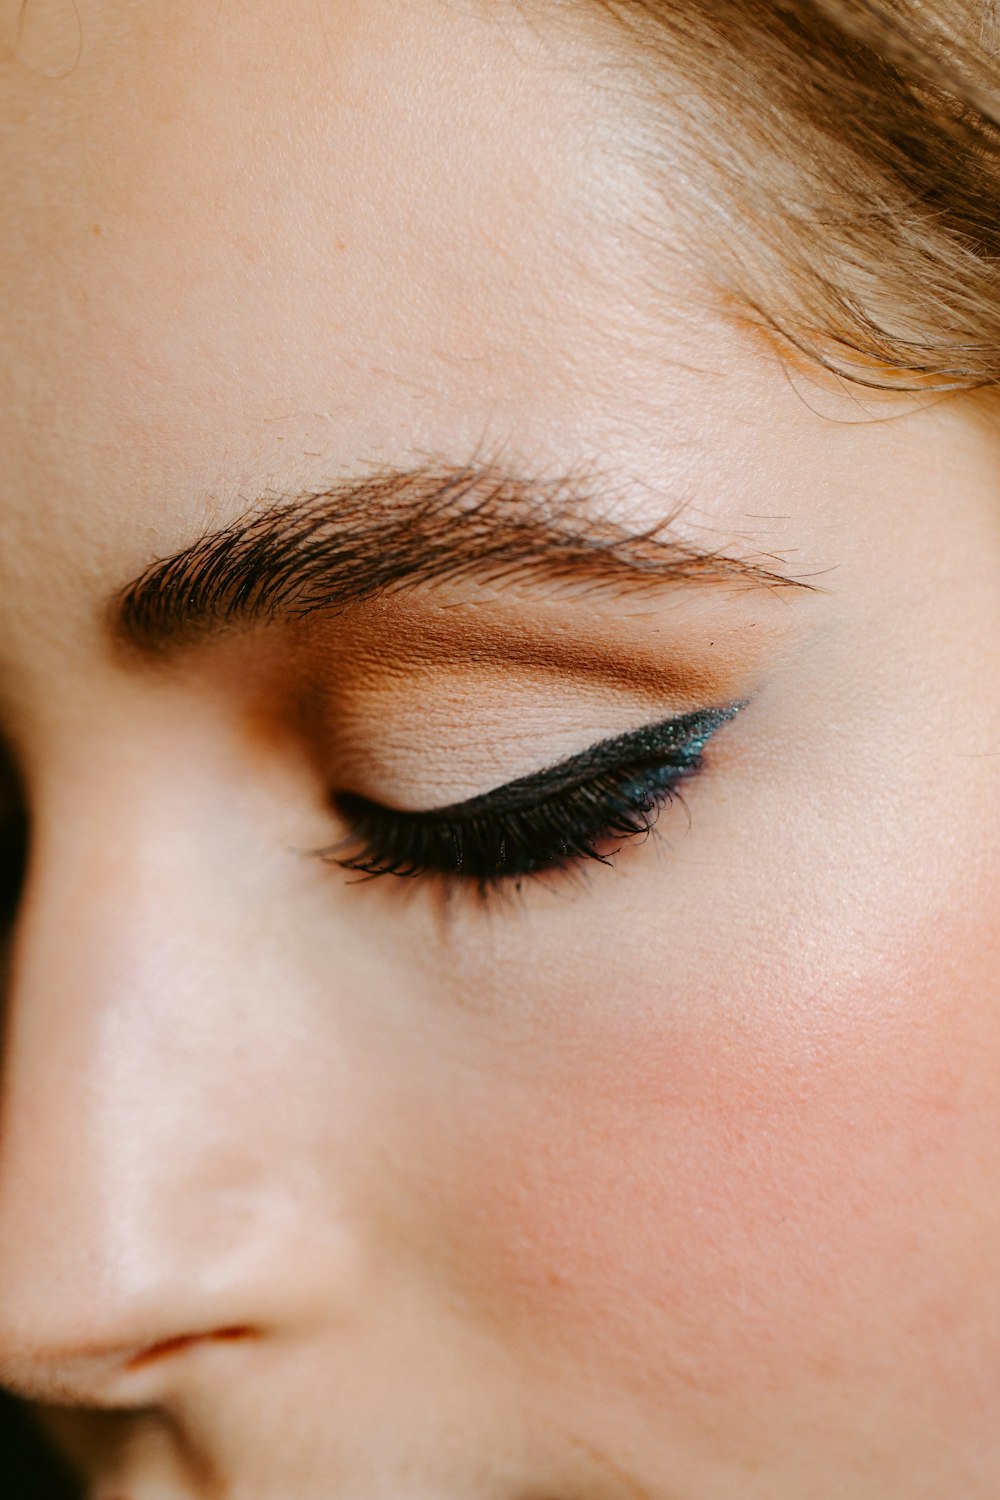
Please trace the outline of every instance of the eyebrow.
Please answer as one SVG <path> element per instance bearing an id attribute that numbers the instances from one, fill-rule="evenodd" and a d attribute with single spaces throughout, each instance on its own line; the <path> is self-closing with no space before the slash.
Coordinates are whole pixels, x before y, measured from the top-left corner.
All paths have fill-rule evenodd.
<path id="1" fill-rule="evenodd" d="M 735 584 L 754 587 L 814 589 L 814 585 L 779 570 L 785 559 L 773 554 L 744 559 L 670 534 L 679 510 L 657 524 L 636 532 L 603 511 L 592 487 L 577 479 L 536 480 L 486 466 L 453 467 L 429 463 L 410 468 L 382 468 L 295 496 L 278 496 L 149 567 L 115 596 L 109 615 L 117 640 L 145 653 L 164 652 L 230 628 L 336 611 L 382 596 L 467 577 L 498 585 L 534 580 L 554 585 L 588 584 L 624 595 L 680 584 Z"/>

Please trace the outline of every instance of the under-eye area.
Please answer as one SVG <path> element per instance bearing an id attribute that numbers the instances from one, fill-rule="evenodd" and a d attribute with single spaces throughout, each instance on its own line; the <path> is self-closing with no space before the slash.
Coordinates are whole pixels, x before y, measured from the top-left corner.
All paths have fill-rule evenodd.
<path id="1" fill-rule="evenodd" d="M 428 872 L 477 883 L 482 888 L 590 860 L 609 865 L 621 842 L 650 834 L 662 807 L 677 797 L 681 784 L 702 770 L 704 749 L 713 735 L 745 705 L 738 704 L 686 714 L 604 740 L 563 761 L 461 802 L 425 811 L 401 811 L 349 792 L 333 794 L 334 806 L 351 830 L 346 840 L 323 852 L 323 857 L 346 869 L 369 875 L 419 876 Z"/>

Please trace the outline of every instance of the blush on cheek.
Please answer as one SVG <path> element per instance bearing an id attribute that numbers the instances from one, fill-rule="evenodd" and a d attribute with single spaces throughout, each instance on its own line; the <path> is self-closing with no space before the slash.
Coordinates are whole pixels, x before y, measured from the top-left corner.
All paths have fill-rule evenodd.
<path id="1" fill-rule="evenodd" d="M 493 1126 L 466 1140 L 455 1227 L 475 1303 L 491 1326 L 557 1391 L 574 1385 L 601 1397 L 602 1412 L 620 1403 L 683 1439 L 746 1455 L 791 1426 L 845 1435 L 844 1425 L 919 1436 L 925 1423 L 941 1432 L 1000 1415 L 1000 1301 L 994 1267 L 1000 1263 L 1000 1222 L 991 1205 L 1000 1176 L 1000 1118 L 995 1061 L 1000 1052 L 1000 1017 L 986 1043 L 969 1015 L 983 1009 L 979 980 L 969 975 L 968 1003 L 909 984 L 901 1006 L 900 976 L 875 973 L 826 997 L 813 1026 L 798 994 L 770 994 L 749 1019 L 721 1013 L 631 1031 L 621 1009 L 575 1035 L 568 1065 L 551 1045 L 546 1074 L 494 1101 Z"/>

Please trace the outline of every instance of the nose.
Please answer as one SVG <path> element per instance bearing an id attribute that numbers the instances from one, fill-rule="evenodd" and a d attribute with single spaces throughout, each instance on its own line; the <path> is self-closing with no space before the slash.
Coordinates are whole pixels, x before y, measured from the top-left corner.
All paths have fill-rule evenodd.
<path id="1" fill-rule="evenodd" d="M 255 1338 L 349 1308 L 358 1259 L 343 1196 L 331 1188 L 345 1133 L 324 1120 L 320 1138 L 296 1091 L 305 1036 L 295 975 L 272 908 L 282 869 L 296 861 L 286 848 L 266 849 L 248 833 L 249 821 L 219 787 L 193 779 L 151 798 L 148 786 L 103 782 L 67 804 L 42 807 L 14 950 L 6 1019 L 0 1104 L 0 1382 L 36 1401 L 92 1405 L 148 1403 L 197 1348 L 224 1343 L 236 1350 Z M 334 1098 L 343 1069 L 332 1046 L 322 1062 Z M 309 1153 L 325 1156 L 321 1196 Z M 346 1090 L 332 1120 L 346 1120 Z"/>

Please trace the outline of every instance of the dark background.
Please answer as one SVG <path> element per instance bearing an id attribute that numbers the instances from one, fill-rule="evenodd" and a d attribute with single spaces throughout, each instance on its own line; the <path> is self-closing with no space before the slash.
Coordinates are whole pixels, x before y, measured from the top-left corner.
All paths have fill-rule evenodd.
<path id="1" fill-rule="evenodd" d="M 0 1497 L 4 1500 L 82 1500 L 82 1489 L 70 1480 L 66 1472 L 50 1453 L 18 1404 L 0 1391 Z"/>

